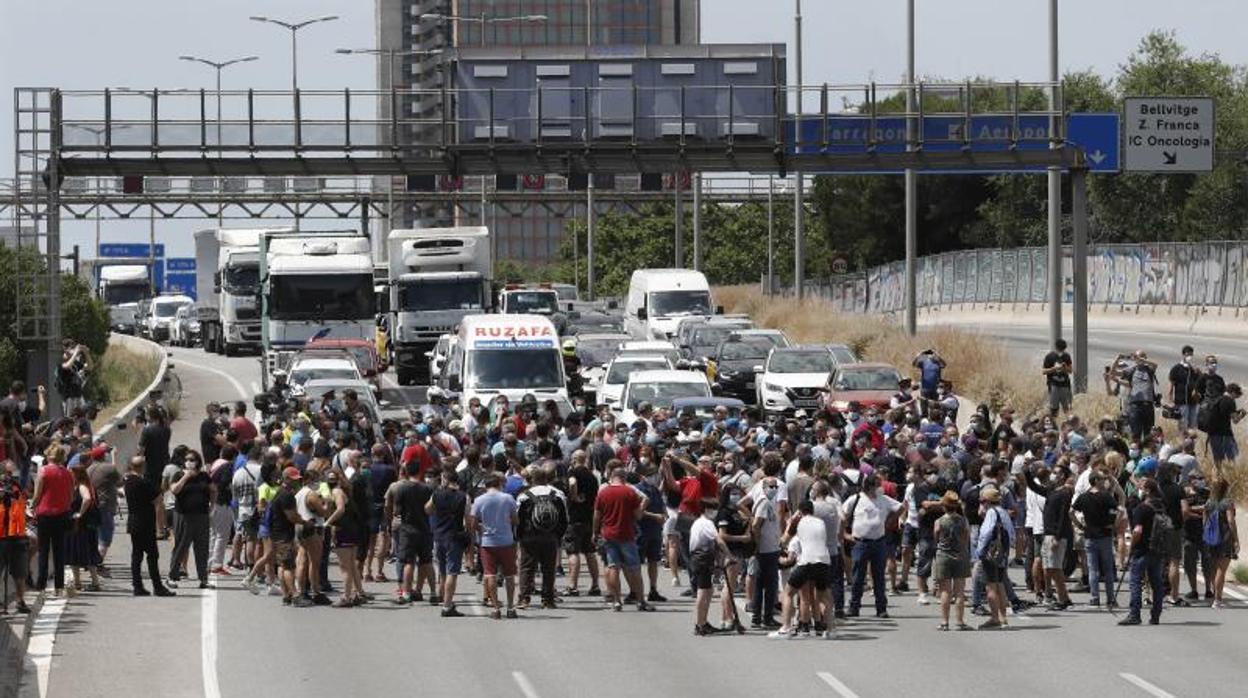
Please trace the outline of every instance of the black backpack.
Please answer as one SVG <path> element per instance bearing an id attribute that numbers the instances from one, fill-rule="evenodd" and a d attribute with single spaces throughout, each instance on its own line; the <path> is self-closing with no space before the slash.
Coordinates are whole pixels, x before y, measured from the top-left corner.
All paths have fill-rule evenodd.
<path id="1" fill-rule="evenodd" d="M 530 532 L 547 535 L 562 536 L 565 531 L 567 525 L 565 509 L 558 503 L 556 494 L 552 491 L 544 494 L 529 496 L 528 521 L 528 528 Z"/>
<path id="2" fill-rule="evenodd" d="M 1161 506 L 1151 505 L 1154 511 L 1152 527 L 1148 543 L 1148 554 L 1165 559 L 1168 555 L 1168 540 L 1174 528 L 1172 520 Z"/>

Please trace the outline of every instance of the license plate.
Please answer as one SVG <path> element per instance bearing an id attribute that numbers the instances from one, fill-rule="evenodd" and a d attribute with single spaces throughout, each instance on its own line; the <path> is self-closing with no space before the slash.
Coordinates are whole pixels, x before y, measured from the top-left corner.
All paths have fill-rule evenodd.
<path id="1" fill-rule="evenodd" d="M 795 406 L 799 408 L 813 408 L 818 407 L 818 400 L 795 400 Z"/>

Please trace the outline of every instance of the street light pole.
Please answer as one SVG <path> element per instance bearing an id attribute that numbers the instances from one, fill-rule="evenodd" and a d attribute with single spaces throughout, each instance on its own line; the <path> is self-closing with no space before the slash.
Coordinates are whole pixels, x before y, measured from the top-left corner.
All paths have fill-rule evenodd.
<path id="1" fill-rule="evenodd" d="M 803 191 L 804 187 L 803 176 L 800 169 L 794 168 L 794 277 L 795 297 L 800 300 L 803 296 L 805 255 L 804 244 L 804 196 Z M 797 95 L 795 112 L 796 116 L 795 135 L 795 142 L 800 144 L 801 121 L 803 112 L 802 103 L 803 57 L 801 0 L 795 0 L 796 68 Z"/>
<path id="2" fill-rule="evenodd" d="M 291 41 L 292 91 L 298 92 L 297 79 L 297 32 L 301 29 L 316 23 L 338 20 L 338 15 L 327 15 L 297 22 L 288 22 L 262 16 L 250 16 L 249 20 L 273 24 L 289 30 L 291 34 Z"/>
<path id="3" fill-rule="evenodd" d="M 1050 167 L 1047 172 L 1048 200 L 1048 289 L 1050 345 L 1062 336 L 1062 301 L 1063 293 L 1062 252 L 1060 224 L 1061 206 L 1061 170 L 1057 167 Z M 1049 0 L 1049 78 L 1051 82 L 1048 105 L 1050 113 L 1048 126 L 1051 147 L 1057 147 L 1056 138 L 1057 119 L 1054 115 L 1057 105 L 1057 84 L 1060 79 L 1058 53 L 1058 0 Z"/>
<path id="4" fill-rule="evenodd" d="M 908 168 L 904 171 L 905 199 L 905 274 L 904 282 L 905 304 L 905 332 L 912 337 L 917 332 L 917 292 L 916 288 L 917 260 L 917 174 L 914 169 Z M 907 151 L 913 151 L 915 146 L 916 128 L 915 124 L 916 100 L 914 85 L 916 80 L 915 59 L 915 0 L 907 0 L 907 79 L 906 98 L 907 120 Z"/>
<path id="5" fill-rule="evenodd" d="M 215 61 L 189 55 L 181 55 L 179 60 L 204 64 L 214 69 L 215 73 L 216 131 L 216 143 L 218 148 L 219 156 L 223 154 L 222 127 L 222 71 L 227 67 L 241 63 L 256 61 L 258 57 L 253 55 L 224 61 Z M 223 203 L 218 203 L 218 224 L 223 226 Z"/>
<path id="6" fill-rule="evenodd" d="M 594 236 L 595 219 L 594 204 L 595 188 L 594 175 L 591 171 L 587 176 L 586 200 L 587 255 L 586 298 L 590 301 L 594 301 Z M 592 0 L 586 0 L 586 47 L 593 46 Z M 574 252 L 578 246 L 574 237 Z"/>

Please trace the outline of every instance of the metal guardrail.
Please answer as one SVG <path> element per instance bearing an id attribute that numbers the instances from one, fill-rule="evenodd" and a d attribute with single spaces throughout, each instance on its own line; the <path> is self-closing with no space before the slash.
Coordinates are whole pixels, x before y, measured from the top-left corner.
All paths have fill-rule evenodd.
<path id="1" fill-rule="evenodd" d="M 1235 309 L 1236 315 L 1248 310 L 1248 242 L 1222 241 L 1198 243 L 1112 244 L 1091 246 L 1088 255 L 1088 295 L 1090 307 L 1222 307 Z M 965 250 L 920 258 L 917 265 L 916 293 L 918 307 L 934 308 L 971 304 L 1044 304 L 1047 298 L 1047 251 L 1043 248 Z M 894 262 L 862 272 L 829 277 L 806 282 L 806 293 L 830 300 L 840 311 L 862 313 L 904 312 L 904 262 Z M 1071 247 L 1063 248 L 1064 301 L 1073 302 Z"/>

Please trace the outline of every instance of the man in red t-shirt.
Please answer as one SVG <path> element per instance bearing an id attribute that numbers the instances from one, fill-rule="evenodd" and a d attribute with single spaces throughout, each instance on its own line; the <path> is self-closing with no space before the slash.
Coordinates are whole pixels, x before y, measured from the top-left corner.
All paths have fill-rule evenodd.
<path id="1" fill-rule="evenodd" d="M 230 423 L 230 427 L 239 437 L 238 442 L 240 445 L 247 444 L 254 442 L 258 435 L 258 430 L 252 421 L 247 418 L 246 414 L 247 406 L 245 402 L 241 401 L 237 401 L 234 406 L 234 412 L 233 417 Z"/>
<path id="2" fill-rule="evenodd" d="M 420 435 L 415 431 L 408 431 L 406 438 L 407 443 L 400 456 L 400 464 L 402 468 L 406 469 L 408 463 L 415 461 L 419 464 L 419 470 L 417 476 L 417 480 L 423 481 L 426 474 L 433 466 L 433 460 L 427 449 L 420 440 Z"/>
<path id="3" fill-rule="evenodd" d="M 616 611 L 621 611 L 623 604 L 619 574 L 622 567 L 633 597 L 637 599 L 638 611 L 652 611 L 656 609 L 645 601 L 645 593 L 640 574 L 640 558 L 636 540 L 636 521 L 641 518 L 647 503 L 647 498 L 626 482 L 624 469 L 618 461 L 612 461 L 608 485 L 599 490 L 594 506 L 593 529 L 602 537 L 604 550 L 608 565 L 606 576 L 607 596 Z"/>

